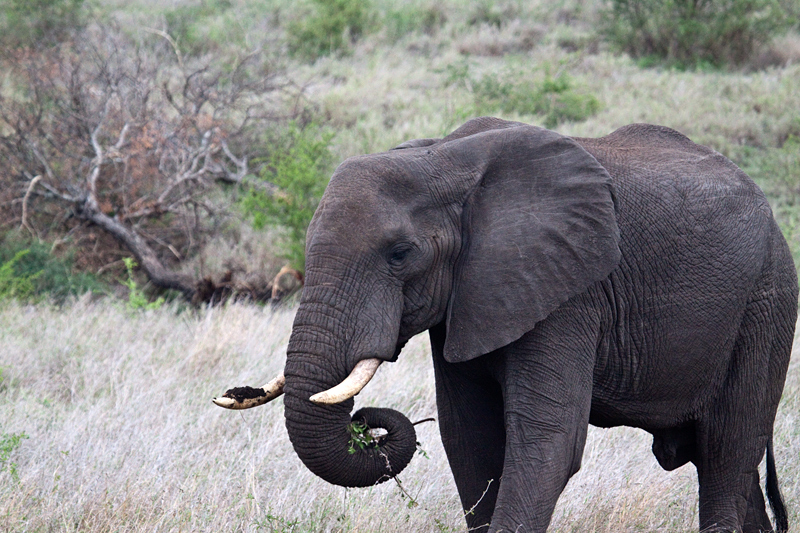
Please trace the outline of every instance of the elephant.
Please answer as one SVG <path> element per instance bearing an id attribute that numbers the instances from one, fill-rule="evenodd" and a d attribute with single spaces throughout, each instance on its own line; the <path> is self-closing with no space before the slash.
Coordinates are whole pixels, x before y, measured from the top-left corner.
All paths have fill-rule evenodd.
<path id="1" fill-rule="evenodd" d="M 788 531 L 787 511 L 778 486 L 773 449 L 773 426 L 788 367 L 797 316 L 798 282 L 791 254 L 763 193 L 743 171 L 722 155 L 667 127 L 633 123 L 600 138 L 575 138 L 523 123 L 485 117 L 472 119 L 442 139 L 414 139 L 386 152 L 349 158 L 336 169 L 307 230 L 306 284 L 295 316 L 283 373 L 264 387 L 233 389 L 214 402 L 232 408 L 255 406 L 284 394 L 285 424 L 294 450 L 309 469 L 332 484 L 366 487 L 398 475 L 415 453 L 415 431 L 405 415 L 391 409 L 363 409 L 351 416 L 353 399 L 382 363 L 396 361 L 409 338 L 427 330 L 431 346 L 441 438 L 471 532 L 546 532 L 559 495 L 580 465 L 589 425 L 638 427 L 653 435 L 652 452 L 665 471 L 693 462 L 698 474 L 700 530 L 733 532 Z M 387 432 L 353 451 L 352 420 Z M 758 469 L 766 452 L 766 492 L 776 525 L 768 517 Z"/>

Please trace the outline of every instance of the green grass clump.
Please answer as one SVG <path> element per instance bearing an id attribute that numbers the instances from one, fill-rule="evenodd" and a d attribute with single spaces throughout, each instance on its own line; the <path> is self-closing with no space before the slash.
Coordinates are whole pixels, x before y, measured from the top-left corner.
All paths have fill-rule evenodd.
<path id="1" fill-rule="evenodd" d="M 19 482 L 19 476 L 16 463 L 10 461 L 11 454 L 20 446 L 23 439 L 29 438 L 27 434 L 23 433 L 13 433 L 7 434 L 0 435 L 0 473 L 7 470 L 14 481 Z"/>
<path id="2" fill-rule="evenodd" d="M 348 444 L 348 454 L 354 454 L 360 450 L 377 447 L 378 441 L 376 437 L 374 437 L 369 427 L 364 423 L 353 421 L 347 427 L 351 437 Z"/>
<path id="3" fill-rule="evenodd" d="M 246 214 L 251 217 L 257 230 L 267 226 L 276 227 L 282 230 L 282 256 L 287 259 L 294 268 L 304 271 L 306 231 L 329 180 L 333 158 L 329 148 L 333 134 L 323 131 L 313 124 L 302 128 L 294 122 L 283 137 L 278 140 L 271 157 L 260 178 L 278 188 L 270 194 L 261 189 L 252 188 L 242 202 Z"/>
<path id="4" fill-rule="evenodd" d="M 485 75 L 473 85 L 476 107 L 481 115 L 499 111 L 524 115 L 541 115 L 543 125 L 548 128 L 552 128 L 564 122 L 576 122 L 585 120 L 598 112 L 601 106 L 599 100 L 594 96 L 578 90 L 570 77 L 563 72 L 555 78 L 547 74 L 543 80 L 537 82 L 523 79 L 503 80 L 491 75 Z"/>
<path id="5" fill-rule="evenodd" d="M 694 68 L 708 66 L 741 65 L 778 34 L 790 28 L 795 21 L 787 9 L 777 0 L 613 0 L 604 12 L 603 34 L 615 47 L 643 60 L 643 67 L 662 62 L 681 68 Z"/>
<path id="6" fill-rule="evenodd" d="M 350 45 L 366 33 L 374 17 L 371 3 L 363 0 L 312 0 L 312 12 L 307 16 L 291 21 L 286 28 L 290 54 L 309 60 L 313 60 L 324 55 L 348 52 Z"/>
<path id="7" fill-rule="evenodd" d="M 499 29 L 509 20 L 513 18 L 517 11 L 512 4 L 504 5 L 488 1 L 483 1 L 474 5 L 470 11 L 467 20 L 467 24 L 471 26 L 485 25 L 492 26 Z"/>

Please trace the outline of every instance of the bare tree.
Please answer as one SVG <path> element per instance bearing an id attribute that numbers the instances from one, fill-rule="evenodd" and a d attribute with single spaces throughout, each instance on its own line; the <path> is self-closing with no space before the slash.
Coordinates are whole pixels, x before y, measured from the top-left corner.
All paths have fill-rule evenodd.
<path id="1" fill-rule="evenodd" d="M 12 61 L 5 61 L 10 85 L 0 93 L 0 202 L 7 207 L 0 224 L 23 226 L 38 237 L 69 237 L 78 242 L 86 232 L 97 238 L 96 228 L 111 236 L 134 256 L 151 281 L 158 287 L 178 290 L 191 300 L 197 290 L 197 281 L 170 268 L 193 252 L 228 218 L 230 201 L 223 184 L 242 184 L 253 172 L 253 158 L 265 155 L 263 131 L 285 118 L 290 87 L 257 51 L 224 63 L 215 58 L 196 64 L 186 64 L 169 36 L 153 29 L 143 41 L 136 42 L 117 29 L 93 26 L 70 43 L 41 51 L 19 50 Z"/>

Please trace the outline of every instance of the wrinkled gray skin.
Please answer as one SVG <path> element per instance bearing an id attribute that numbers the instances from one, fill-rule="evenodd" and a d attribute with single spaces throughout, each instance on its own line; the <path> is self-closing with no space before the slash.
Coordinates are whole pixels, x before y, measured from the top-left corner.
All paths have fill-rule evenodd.
<path id="1" fill-rule="evenodd" d="M 390 431 L 381 448 L 348 453 L 351 400 L 332 406 L 314 406 L 308 396 L 339 383 L 359 360 L 375 357 L 392 362 L 409 337 L 429 329 L 435 370 L 439 421 L 443 441 L 469 525 L 479 531 L 544 532 L 560 493 L 580 465 L 588 424 L 606 427 L 628 424 L 653 434 L 653 454 L 667 471 L 692 461 L 699 474 L 700 528 L 705 531 L 771 531 L 757 468 L 767 449 L 767 490 L 779 529 L 786 529 L 786 513 L 780 497 L 771 450 L 773 423 L 790 355 L 798 298 L 796 273 L 789 251 L 760 189 L 728 159 L 668 128 L 633 124 L 600 139 L 572 139 L 544 129 L 484 117 L 469 122 L 445 138 L 408 141 L 393 151 L 348 159 L 336 171 L 308 230 L 306 284 L 289 345 L 286 367 L 286 425 L 297 454 L 312 471 L 335 485 L 368 486 L 398 474 L 414 453 L 414 430 L 402 414 L 376 408 L 355 417 Z"/>

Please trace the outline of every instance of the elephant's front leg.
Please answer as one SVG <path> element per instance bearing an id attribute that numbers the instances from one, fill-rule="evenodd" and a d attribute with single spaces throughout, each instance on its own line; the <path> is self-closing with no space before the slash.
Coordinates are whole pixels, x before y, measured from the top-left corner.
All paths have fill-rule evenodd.
<path id="1" fill-rule="evenodd" d="M 505 442 L 504 466 L 490 531 L 544 533 L 547 529 L 558 498 L 569 479 L 580 467 L 587 431 L 591 405 L 592 373 L 597 343 L 597 329 L 590 324 L 591 319 L 568 304 L 537 325 L 535 329 L 503 350 L 501 379 L 504 400 Z"/>
<path id="2" fill-rule="evenodd" d="M 444 447 L 451 467 L 470 531 L 483 532 L 487 531 L 492 518 L 503 468 L 505 448 L 505 432 L 503 420 L 503 402 L 500 384 L 491 376 L 484 358 L 463 363 L 452 364 L 445 361 L 442 354 L 445 337 L 445 328 L 442 324 L 431 329 L 430 334 L 434 363 L 440 431 Z"/>

